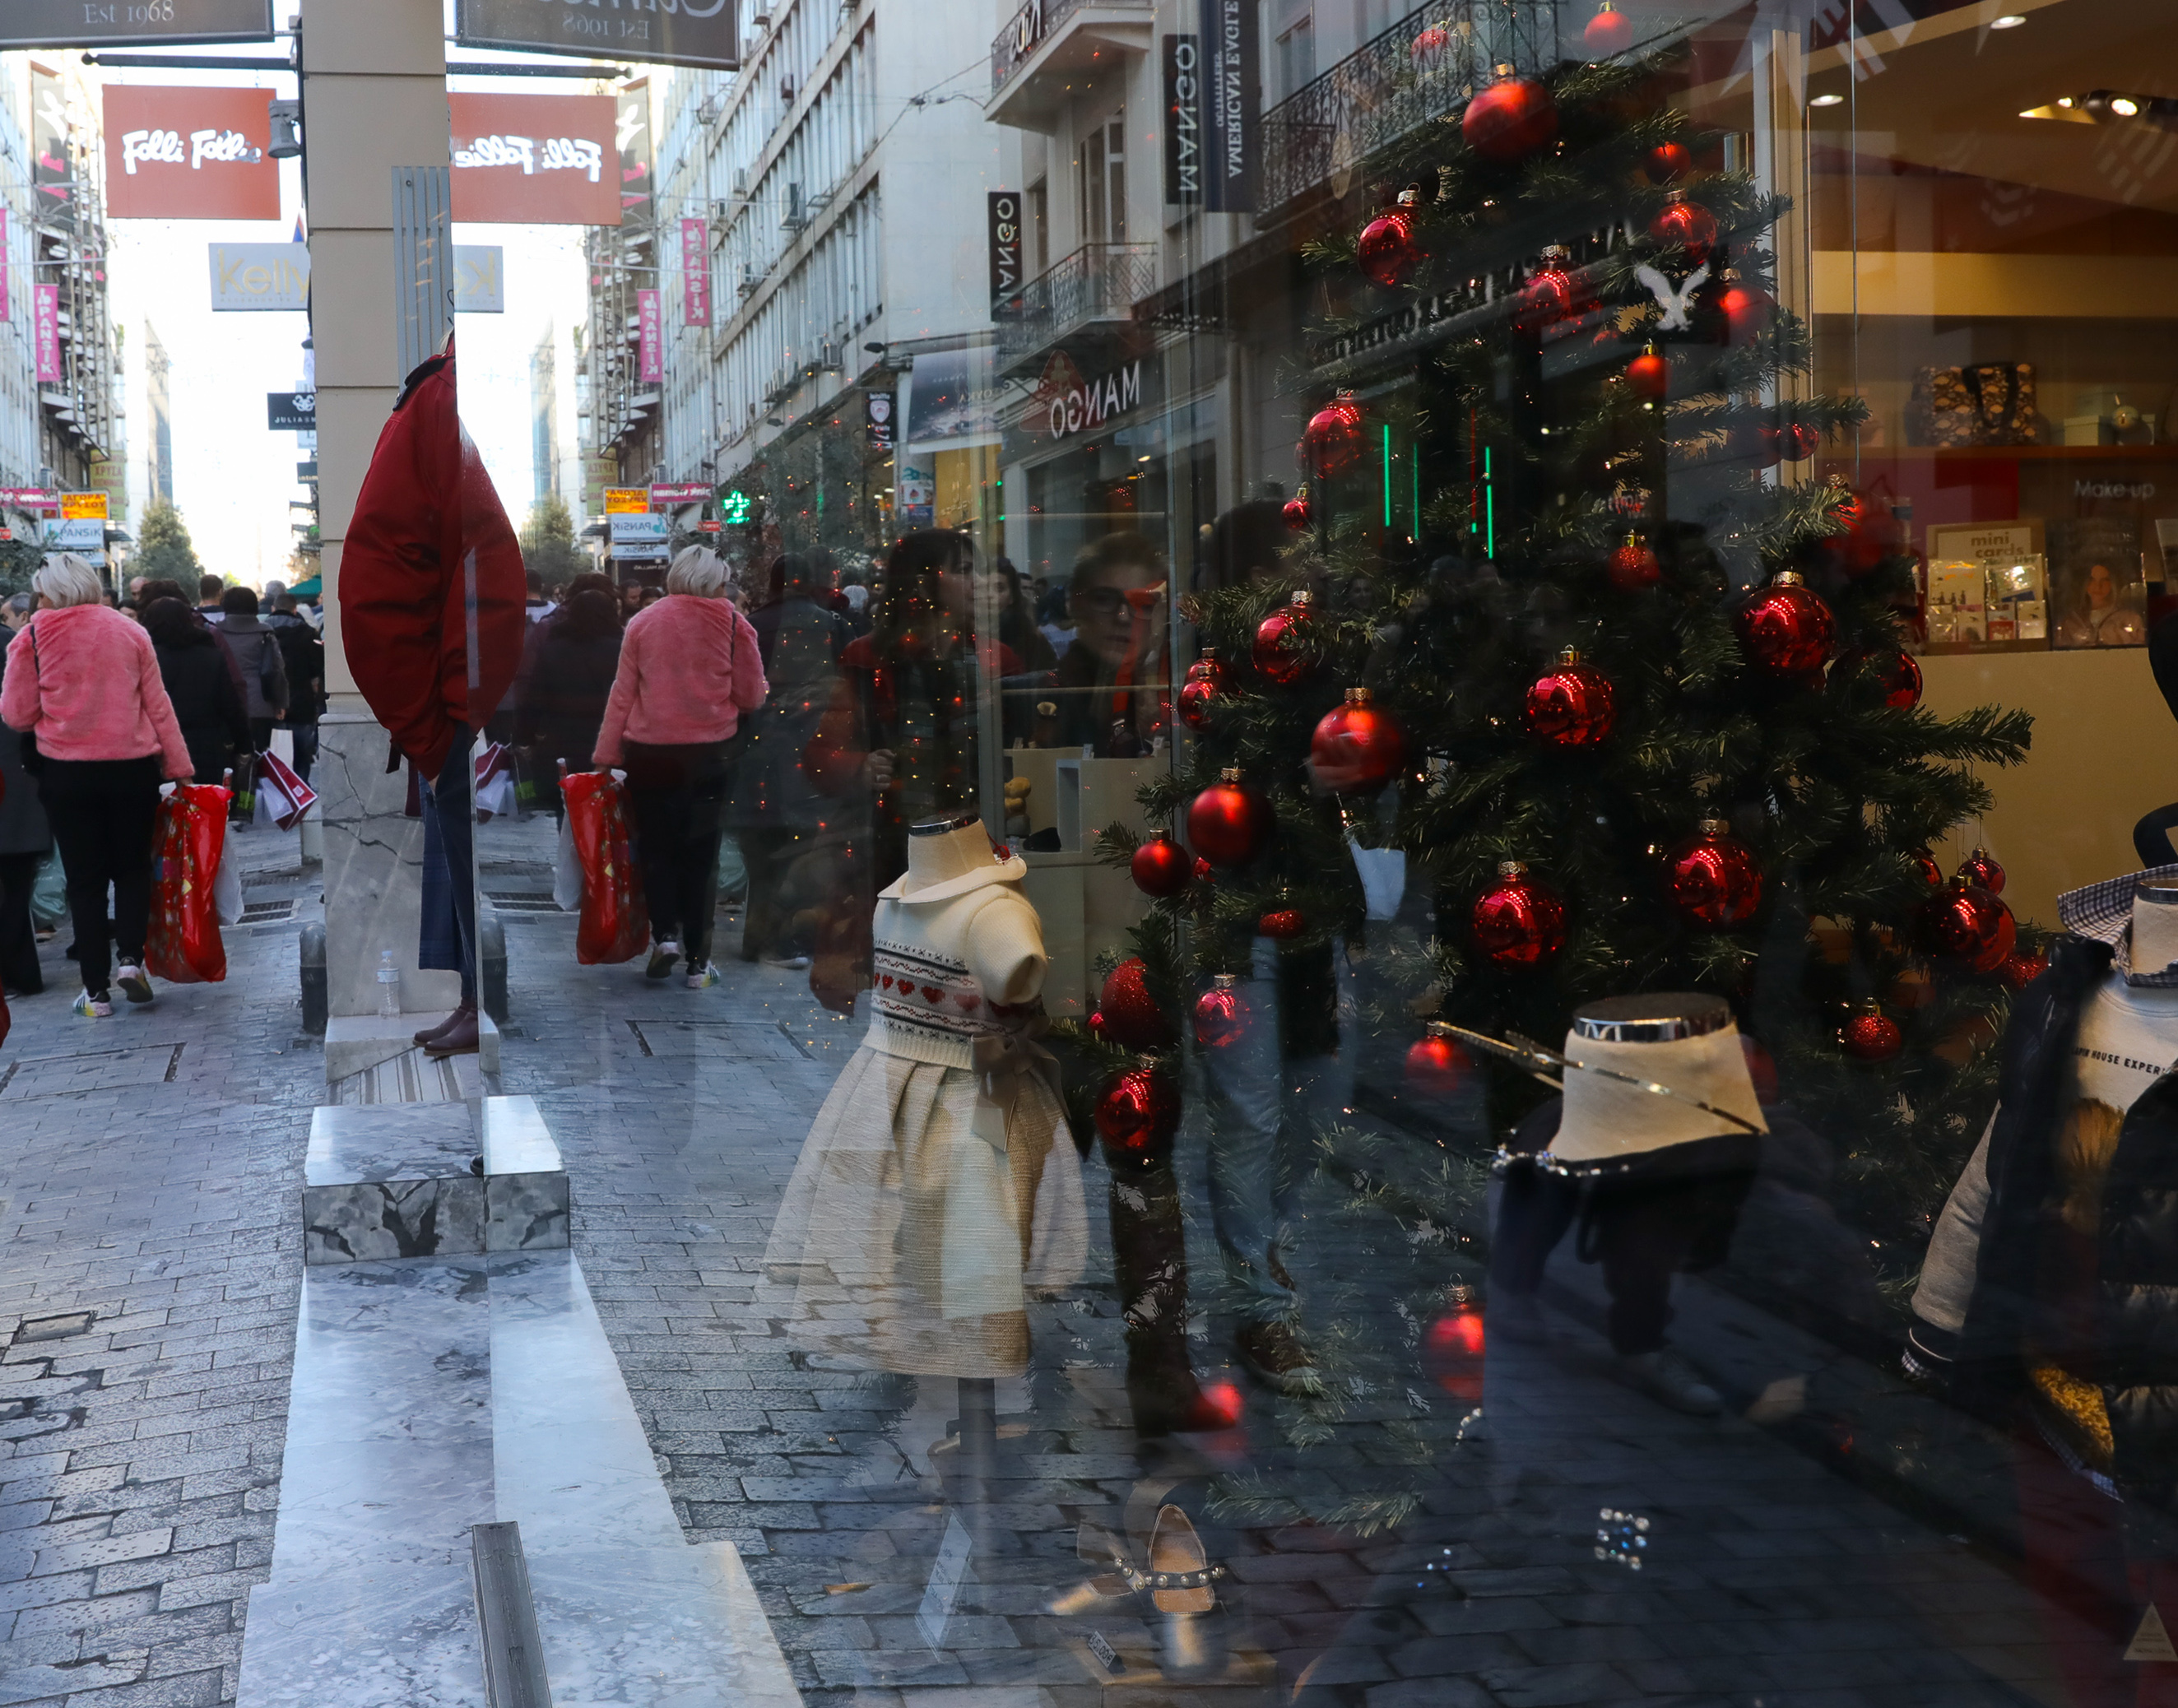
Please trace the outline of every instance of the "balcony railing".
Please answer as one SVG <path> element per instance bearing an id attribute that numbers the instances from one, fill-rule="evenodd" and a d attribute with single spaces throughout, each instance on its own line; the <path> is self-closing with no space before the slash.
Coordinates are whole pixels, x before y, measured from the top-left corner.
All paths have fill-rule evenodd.
<path id="1" fill-rule="evenodd" d="M 1557 0 L 1440 0 L 1411 14 L 1266 112 L 1262 124 L 1261 210 L 1269 215 L 1343 170 L 1353 167 L 1404 135 L 1458 108 L 1502 63 L 1530 74 L 1553 65 L 1560 55 Z"/>
<path id="2" fill-rule="evenodd" d="M 1135 303 L 1150 294 L 1157 284 L 1155 244 L 1091 244 L 1083 246 L 1026 284 L 998 325 L 997 344 L 1001 366 L 1029 358 L 1072 331 L 1094 322 L 1129 320 Z"/>
<path id="3" fill-rule="evenodd" d="M 992 91 L 994 96 L 1046 39 L 1056 33 L 1063 21 L 1090 0 L 1026 0 L 992 44 Z M 1151 9 L 1147 0 L 1094 0 L 1094 4 L 1139 6 L 1145 13 Z"/>

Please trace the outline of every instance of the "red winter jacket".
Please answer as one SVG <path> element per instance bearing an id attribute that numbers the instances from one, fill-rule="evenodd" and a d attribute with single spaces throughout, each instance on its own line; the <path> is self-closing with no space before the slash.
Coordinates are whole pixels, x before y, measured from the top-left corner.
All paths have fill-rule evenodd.
<path id="1" fill-rule="evenodd" d="M 411 373 L 376 445 L 346 538 L 337 582 L 345 650 L 358 687 L 397 747 L 427 777 L 437 775 L 450 749 L 456 724 L 479 730 L 495 709 L 518 669 L 526 632 L 524 575 L 518 543 L 475 447 L 459 424 L 452 343 L 446 353 Z"/>

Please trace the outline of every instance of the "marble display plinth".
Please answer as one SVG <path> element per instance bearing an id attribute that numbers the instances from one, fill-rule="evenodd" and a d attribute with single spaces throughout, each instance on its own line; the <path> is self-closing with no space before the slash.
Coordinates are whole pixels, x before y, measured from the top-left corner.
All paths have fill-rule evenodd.
<path id="1" fill-rule="evenodd" d="M 571 1195 L 561 1156 L 534 1099 L 527 1096 L 495 1096 L 482 1099 L 485 1202 L 484 1250 L 494 1252 L 565 1249 L 571 1245 Z"/>

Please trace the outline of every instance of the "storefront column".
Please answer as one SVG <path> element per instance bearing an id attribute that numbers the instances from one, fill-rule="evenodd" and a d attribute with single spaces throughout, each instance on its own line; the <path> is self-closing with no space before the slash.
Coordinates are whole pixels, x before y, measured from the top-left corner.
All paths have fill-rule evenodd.
<path id="1" fill-rule="evenodd" d="M 1783 309 L 1812 325 L 1810 188 L 1805 120 L 1806 81 L 1803 39 L 1800 32 L 1770 30 L 1756 32 L 1752 40 L 1756 70 L 1753 163 L 1754 180 L 1767 192 L 1790 198 L 1790 208 L 1776 222 L 1770 237 L 1776 255 L 1776 298 Z M 1812 379 L 1807 373 L 1786 373 L 1767 388 L 1765 401 L 1775 406 L 1810 395 Z M 1774 477 L 1781 484 L 1798 484 L 1813 478 L 1814 460 L 1781 463 Z"/>

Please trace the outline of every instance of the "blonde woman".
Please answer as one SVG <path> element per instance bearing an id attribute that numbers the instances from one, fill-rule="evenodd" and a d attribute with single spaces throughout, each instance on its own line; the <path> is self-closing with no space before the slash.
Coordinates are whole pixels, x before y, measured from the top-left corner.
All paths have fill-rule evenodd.
<path id="1" fill-rule="evenodd" d="M 110 973 L 132 1003 L 149 1003 L 154 994 L 143 966 L 151 897 L 153 842 L 161 779 L 186 782 L 194 766 L 166 691 L 152 642 L 134 620 L 104 605 L 104 588 L 96 569 L 78 555 L 50 556 L 31 580 L 37 609 L 8 646 L 4 685 L 0 687 L 0 722 L 30 738 L 25 745 L 65 869 L 84 990 L 74 1010 L 88 1019 L 111 1016 Z M 109 938 L 106 895 L 112 885 L 115 917 Z M 117 944 L 120 965 L 110 965 Z"/>

